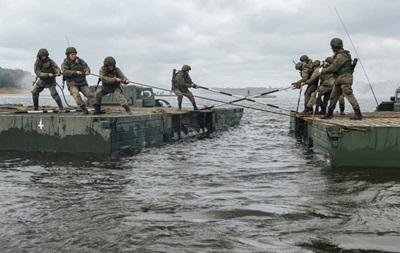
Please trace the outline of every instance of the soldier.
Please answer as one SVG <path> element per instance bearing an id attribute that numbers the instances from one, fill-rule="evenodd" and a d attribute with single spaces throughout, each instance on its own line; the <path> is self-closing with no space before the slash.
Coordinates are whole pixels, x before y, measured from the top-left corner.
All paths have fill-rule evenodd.
<path id="1" fill-rule="evenodd" d="M 182 109 L 182 102 L 183 96 L 185 96 L 191 101 L 194 110 L 199 110 L 197 106 L 193 95 L 189 90 L 188 88 L 197 88 L 197 85 L 193 83 L 191 78 L 189 74 L 190 69 L 192 68 L 188 65 L 183 65 L 181 70 L 177 72 L 173 78 L 172 87 L 172 91 L 177 95 L 179 111 L 180 110 Z"/>
<path id="2" fill-rule="evenodd" d="M 309 65 L 310 69 L 312 65 L 312 60 L 306 55 L 302 55 L 299 60 L 304 64 L 305 64 Z"/>
<path id="3" fill-rule="evenodd" d="M 63 75 L 67 82 L 67 86 L 71 94 L 74 98 L 78 106 L 81 107 L 83 114 L 89 114 L 84 102 L 78 92 L 82 92 L 92 105 L 95 103 L 94 95 L 88 86 L 86 79 L 86 75 L 90 75 L 90 69 L 86 62 L 82 59 L 77 56 L 77 50 L 73 47 L 68 47 L 66 50 L 66 57 L 63 62 L 61 66 Z"/>
<path id="4" fill-rule="evenodd" d="M 329 119 L 333 118 L 333 112 L 336 106 L 336 104 L 342 92 L 346 98 L 352 106 L 355 112 L 355 115 L 349 119 L 356 120 L 362 120 L 362 116 L 358 102 L 353 93 L 352 87 L 354 66 L 353 65 L 351 56 L 349 51 L 343 49 L 343 41 L 338 38 L 333 38 L 330 43 L 332 49 L 334 53 L 332 59 L 332 63 L 326 68 L 322 69 L 322 74 L 326 74 L 331 73 L 334 75 L 334 85 L 330 97 L 328 111 L 326 115 L 321 118 L 325 119 Z"/>
<path id="5" fill-rule="evenodd" d="M 300 85 L 302 86 L 307 85 L 307 88 L 304 94 L 304 100 L 305 108 L 303 112 L 304 113 L 312 113 L 313 111 L 313 105 L 315 100 L 316 92 L 319 82 L 320 78 L 320 66 L 321 64 L 319 60 L 317 60 L 312 63 L 313 70 L 312 74 L 310 78 L 304 82 L 303 81 Z"/>
<path id="6" fill-rule="evenodd" d="M 313 72 L 313 70 L 308 63 L 310 61 L 308 57 L 309 56 L 304 55 L 300 57 L 301 62 L 296 64 L 296 69 L 300 71 L 300 73 L 301 79 L 291 84 L 294 86 L 299 89 L 302 87 L 302 83 L 306 82 L 309 78 L 310 80 L 311 75 Z M 309 111 L 307 107 L 307 103 L 309 99 L 309 97 L 312 92 L 306 95 L 307 91 L 307 89 L 304 96 L 305 96 L 304 106 L 305 108 L 303 112 L 304 113 L 308 113 Z"/>
<path id="7" fill-rule="evenodd" d="M 125 97 L 124 97 L 122 89 L 120 85 L 121 82 L 126 85 L 130 83 L 130 80 L 124 76 L 123 72 L 116 66 L 116 61 L 113 57 L 109 56 L 104 59 L 104 65 L 100 68 L 99 73 L 100 78 L 102 82 L 102 86 L 98 88 L 95 94 L 95 105 L 94 103 L 95 110 L 94 114 L 103 114 L 105 111 L 101 111 L 101 107 L 102 97 L 110 93 L 114 93 L 115 96 L 118 100 L 120 104 L 125 110 L 128 114 L 132 114 L 131 110 Z"/>
<path id="8" fill-rule="evenodd" d="M 36 83 L 32 91 L 31 90 L 34 106 L 34 110 L 37 111 L 39 104 L 39 95 L 45 88 L 49 88 L 51 95 L 56 102 L 59 108 L 59 112 L 63 112 L 63 105 L 58 93 L 56 89 L 56 76 L 60 76 L 61 74 L 60 68 L 57 65 L 53 60 L 49 58 L 49 53 L 44 47 L 38 51 L 37 58 L 34 64 L 34 71 L 39 79 Z"/>
<path id="9" fill-rule="evenodd" d="M 320 107 L 321 109 L 318 113 L 316 109 L 316 113 L 321 114 L 319 115 L 324 115 L 326 114 L 326 110 L 332 89 L 334 85 L 334 78 L 332 73 L 321 73 L 321 84 L 318 88 L 317 93 L 318 95 L 316 99 L 316 108 Z M 341 115 L 344 115 L 344 98 L 343 93 L 339 98 L 339 102 Z M 327 68 L 332 62 L 332 57 L 328 57 L 325 59 L 324 66 L 322 67 Z"/>

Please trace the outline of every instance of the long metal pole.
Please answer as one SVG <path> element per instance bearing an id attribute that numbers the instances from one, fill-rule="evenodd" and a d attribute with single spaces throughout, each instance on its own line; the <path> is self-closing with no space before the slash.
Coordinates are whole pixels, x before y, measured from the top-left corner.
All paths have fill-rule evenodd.
<path id="1" fill-rule="evenodd" d="M 291 116 L 288 114 L 286 114 L 278 112 L 271 111 L 260 108 L 243 105 L 233 104 L 235 106 L 245 108 L 262 111 L 286 116 Z M 156 89 L 170 92 L 170 89 L 167 89 L 150 85 L 136 82 L 130 81 L 130 83 L 139 85 Z M 204 97 L 196 95 L 194 95 L 192 96 L 206 100 L 207 100 L 224 104 L 231 104 L 231 103 L 209 98 Z M 89 74 L 98 77 L 100 76 L 92 73 Z M 206 108 L 208 108 L 207 106 Z"/>
<path id="2" fill-rule="evenodd" d="M 377 105 L 378 105 L 378 102 L 373 89 L 368 77 L 368 76 L 362 63 L 360 56 L 359 56 L 357 51 L 355 47 L 347 30 L 345 25 L 340 16 L 338 11 L 337 10 L 335 6 L 334 8 L 340 20 L 347 35 L 348 36 L 354 50 L 357 56 L 362 68 L 367 80 L 373 95 Z"/>
<path id="3" fill-rule="evenodd" d="M 237 95 L 225 92 L 210 88 L 202 86 L 196 84 L 197 87 L 200 88 L 214 92 L 229 96 L 234 97 L 235 97 L 259 104 L 260 104 L 272 107 L 278 109 L 289 111 L 293 111 L 292 110 L 285 108 L 278 107 L 278 106 L 267 103 L 261 102 L 262 101 L 257 101 L 248 97 Z"/>
<path id="4" fill-rule="evenodd" d="M 251 99 L 249 98 L 254 98 L 269 94 L 293 88 L 293 86 L 291 86 L 289 87 L 276 89 L 271 91 L 266 92 L 257 94 L 250 96 L 242 98 L 227 102 L 229 104 L 233 104 L 241 101 Z M 216 107 L 217 107 L 225 104 L 223 103 L 219 104 L 217 104 L 206 108 L 208 109 Z"/>

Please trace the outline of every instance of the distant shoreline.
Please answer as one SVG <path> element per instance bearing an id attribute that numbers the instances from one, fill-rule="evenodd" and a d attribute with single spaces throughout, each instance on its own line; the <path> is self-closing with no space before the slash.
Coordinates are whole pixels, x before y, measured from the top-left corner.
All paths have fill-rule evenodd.
<path id="1" fill-rule="evenodd" d="M 0 94 L 26 94 L 30 92 L 29 90 L 26 90 L 14 88 L 0 88 Z"/>

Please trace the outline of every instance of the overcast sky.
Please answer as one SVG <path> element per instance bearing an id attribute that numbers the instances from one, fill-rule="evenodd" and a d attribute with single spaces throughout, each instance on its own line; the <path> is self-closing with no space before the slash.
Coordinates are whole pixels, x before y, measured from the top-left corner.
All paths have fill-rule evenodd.
<path id="1" fill-rule="evenodd" d="M 188 63 L 192 68 L 191 75 L 194 82 L 207 87 L 286 87 L 300 78 L 292 61 L 297 61 L 303 53 L 314 59 L 324 59 L 332 54 L 329 43 L 333 37 L 343 38 L 345 48 L 357 56 L 335 10 L 336 7 L 349 33 L 371 83 L 377 83 L 389 80 L 400 81 L 400 0 L 341 0 L 325 1 L 291 0 L 142 0 L 121 1 L 86 0 L 80 1 L 36 0 L 0 0 L 0 67 L 32 71 L 36 55 L 40 48 L 48 49 L 51 58 L 61 66 L 68 43 L 77 48 L 78 55 L 88 63 L 93 73 L 97 74 L 105 57 L 111 55 L 116 59 L 117 64 L 132 81 L 169 88 L 172 70 Z M 359 64 L 355 76 L 355 81 L 368 82 Z M 92 78 L 90 83 L 95 83 L 96 78 Z"/>

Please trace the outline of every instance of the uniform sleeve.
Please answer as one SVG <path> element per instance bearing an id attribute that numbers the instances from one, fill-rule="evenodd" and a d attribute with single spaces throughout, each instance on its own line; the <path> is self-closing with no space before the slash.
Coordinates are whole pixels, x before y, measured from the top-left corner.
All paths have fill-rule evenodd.
<path id="1" fill-rule="evenodd" d="M 57 64 L 52 60 L 50 58 L 52 66 L 52 67 L 55 74 L 57 73 L 61 73 L 61 71 Z"/>
<path id="2" fill-rule="evenodd" d="M 41 67 L 40 69 L 39 64 L 37 60 L 34 65 L 34 71 L 36 75 L 40 78 L 46 78 L 48 77 L 48 73 L 42 72 Z"/>
<path id="3" fill-rule="evenodd" d="M 304 83 L 308 85 L 316 83 L 316 82 L 320 75 L 319 71 L 318 67 L 317 70 L 316 68 L 311 76 L 311 77 Z"/>
<path id="4" fill-rule="evenodd" d="M 129 79 L 124 75 L 124 74 L 121 69 L 117 68 L 116 71 L 117 69 L 117 75 L 122 81 L 123 82 L 124 82 Z"/>
<path id="5" fill-rule="evenodd" d="M 61 65 L 61 69 L 63 74 L 63 76 L 67 77 L 71 77 L 76 76 L 76 72 L 72 70 L 71 69 L 69 65 L 67 64 L 67 60 L 65 59 Z"/>
<path id="6" fill-rule="evenodd" d="M 301 79 L 296 82 L 296 84 L 301 84 L 299 83 L 306 82 L 309 78 L 309 69 L 305 68 L 304 68 L 301 73 Z"/>
<path id="7" fill-rule="evenodd" d="M 91 72 L 91 70 L 88 65 L 83 59 L 79 58 L 81 65 L 83 68 L 83 72 L 87 72 L 85 71 Z"/>
<path id="8" fill-rule="evenodd" d="M 322 73 L 335 73 L 339 71 L 342 67 L 348 60 L 347 56 L 346 56 L 343 54 L 338 54 L 335 59 L 328 67 L 329 68 L 324 68 L 322 71 Z"/>
<path id="9" fill-rule="evenodd" d="M 175 79 L 178 84 L 182 86 L 189 87 L 193 87 L 192 82 L 189 83 L 185 82 L 185 80 L 182 73 L 179 73 L 176 77 Z M 191 82 L 191 79 L 190 80 Z"/>
<path id="10" fill-rule="evenodd" d="M 104 86 L 105 85 L 113 84 L 117 83 L 116 78 L 114 77 L 108 77 L 104 68 L 102 66 L 99 71 L 99 75 L 101 80 Z"/>

